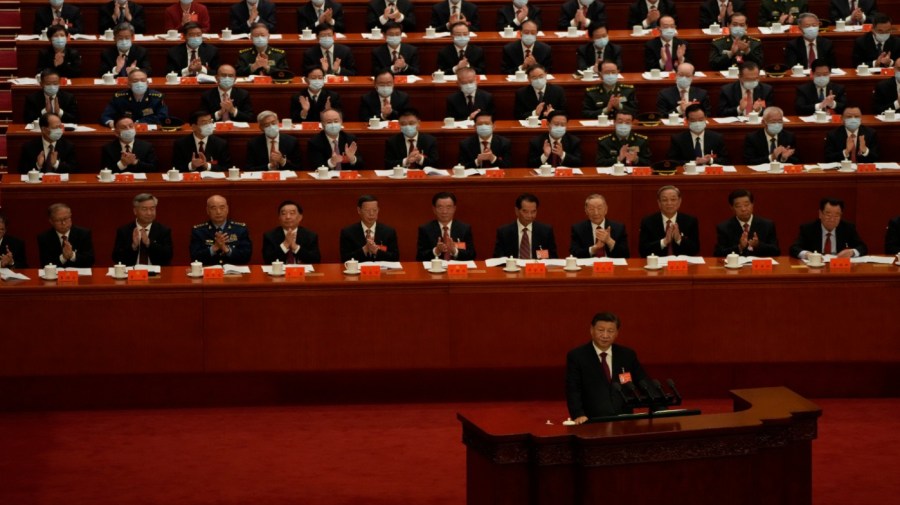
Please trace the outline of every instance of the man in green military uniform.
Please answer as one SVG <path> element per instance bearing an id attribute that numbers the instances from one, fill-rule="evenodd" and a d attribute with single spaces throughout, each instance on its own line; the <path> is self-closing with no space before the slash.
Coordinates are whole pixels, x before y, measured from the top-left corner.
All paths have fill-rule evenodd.
<path id="1" fill-rule="evenodd" d="M 734 13 L 729 28 L 730 34 L 713 40 L 709 58 L 711 68 L 715 70 L 725 70 L 733 65 L 738 66 L 745 61 L 753 61 L 763 68 L 763 48 L 760 40 L 747 36 L 747 17 L 742 13 Z"/>
<path id="2" fill-rule="evenodd" d="M 128 75 L 129 89 L 117 91 L 105 109 L 101 117 L 101 123 L 113 128 L 114 121 L 122 117 L 130 117 L 135 123 L 160 124 L 168 115 L 168 109 L 164 102 L 162 93 L 148 88 L 148 77 L 145 71 L 135 68 L 130 71 Z"/>
<path id="3" fill-rule="evenodd" d="M 597 166 L 606 167 L 611 166 L 616 163 L 621 163 L 627 166 L 642 166 L 651 164 L 651 152 L 648 137 L 632 132 L 633 115 L 629 112 L 621 111 L 615 111 L 615 132 L 599 138 L 596 159 Z"/>
<path id="4" fill-rule="evenodd" d="M 251 39 L 253 47 L 241 50 L 239 54 L 236 69 L 238 76 L 261 75 L 269 75 L 277 70 L 289 70 L 285 51 L 268 45 L 269 37 L 268 27 L 263 23 L 255 23 L 251 29 Z"/>
<path id="5" fill-rule="evenodd" d="M 639 110 L 633 85 L 623 84 L 618 82 L 619 69 L 614 62 L 606 61 L 601 65 L 601 76 L 604 82 L 599 86 L 588 88 L 584 99 L 582 113 L 584 118 L 595 118 L 600 115 L 611 115 L 618 110 L 624 111 L 634 114 Z"/>
<path id="6" fill-rule="evenodd" d="M 808 4 L 807 0 L 761 0 L 758 21 L 760 26 L 770 26 L 774 22 L 778 22 L 783 25 L 796 24 L 800 13 L 808 12 Z"/>
<path id="7" fill-rule="evenodd" d="M 194 226 L 190 243 L 191 260 L 200 262 L 206 265 L 221 265 L 225 264 L 244 265 L 249 263 L 252 251 L 252 245 L 247 226 L 243 223 L 228 220 L 228 205 L 225 198 L 216 194 L 207 200 L 207 207 L 208 221 Z"/>

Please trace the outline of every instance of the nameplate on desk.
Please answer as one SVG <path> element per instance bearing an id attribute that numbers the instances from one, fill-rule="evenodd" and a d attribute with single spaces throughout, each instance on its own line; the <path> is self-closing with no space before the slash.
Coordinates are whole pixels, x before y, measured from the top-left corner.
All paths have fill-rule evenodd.
<path id="1" fill-rule="evenodd" d="M 724 173 L 724 167 L 722 166 L 709 166 L 705 167 L 704 173 L 708 175 L 723 175 Z"/>
<path id="2" fill-rule="evenodd" d="M 78 271 L 69 271 L 59 270 L 57 279 L 58 283 L 65 283 L 76 284 L 79 282 L 78 275 Z"/>
<path id="3" fill-rule="evenodd" d="M 801 33 L 800 27 L 797 25 L 791 25 L 789 28 L 788 33 L 794 34 L 798 34 Z"/>
<path id="4" fill-rule="evenodd" d="M 253 80 L 253 84 L 272 84 L 273 80 L 272 80 L 271 76 L 256 76 Z"/>
<path id="5" fill-rule="evenodd" d="M 182 180 L 186 181 L 197 182 L 201 181 L 201 177 L 200 173 L 196 172 L 188 172 L 182 174 Z"/>
<path id="6" fill-rule="evenodd" d="M 389 121 L 387 125 L 387 129 L 390 130 L 400 130 L 400 127 L 399 122 L 395 121 Z"/>
<path id="7" fill-rule="evenodd" d="M 62 182 L 62 177 L 58 174 L 44 174 L 42 177 L 42 182 L 45 184 L 58 184 Z"/>
<path id="8" fill-rule="evenodd" d="M 295 279 L 300 278 L 304 278 L 307 270 L 303 267 L 294 267 L 292 268 L 285 268 L 285 278 L 293 278 Z"/>
<path id="9" fill-rule="evenodd" d="M 267 181 L 281 181 L 281 173 L 278 171 L 267 171 L 262 173 L 262 180 Z"/>
<path id="10" fill-rule="evenodd" d="M 836 258 L 831 258 L 830 265 L 830 269 L 835 270 L 850 270 L 851 266 L 850 258 Z"/>
<path id="11" fill-rule="evenodd" d="M 128 77 L 117 77 L 116 80 L 117 85 L 124 86 L 128 85 Z"/>
<path id="12" fill-rule="evenodd" d="M 149 131 L 149 125 L 146 123 L 133 123 L 136 132 L 144 132 Z"/>
<path id="13" fill-rule="evenodd" d="M 326 83 L 339 83 L 343 82 L 343 78 L 342 76 L 334 75 L 327 75 L 326 78 Z"/>
<path id="14" fill-rule="evenodd" d="M 773 263 L 771 259 L 753 259 L 751 265 L 751 269 L 754 271 L 772 271 L 773 267 Z"/>
<path id="15" fill-rule="evenodd" d="M 688 268 L 688 262 L 685 260 L 669 260 L 667 264 L 667 269 L 672 272 L 687 272 Z"/>
<path id="16" fill-rule="evenodd" d="M 467 275 L 468 271 L 468 267 L 467 264 L 448 264 L 448 275 Z"/>
<path id="17" fill-rule="evenodd" d="M 134 174 L 128 173 L 127 174 L 123 173 L 118 173 L 120 174 L 115 174 L 115 182 L 122 183 L 133 183 L 135 179 Z"/>
<path id="18" fill-rule="evenodd" d="M 203 277 L 205 280 L 220 279 L 224 279 L 224 269 L 214 268 L 216 269 L 203 269 Z"/>
<path id="19" fill-rule="evenodd" d="M 394 75 L 394 80 L 395 84 L 407 84 L 408 82 L 408 77 L 404 75 L 396 75 L 395 77 Z"/>
<path id="20" fill-rule="evenodd" d="M 378 265 L 360 265 L 360 276 L 380 276 L 381 272 L 381 267 Z"/>
<path id="21" fill-rule="evenodd" d="M 542 275 L 546 274 L 547 269 L 545 263 L 534 262 L 536 263 L 527 263 L 525 266 L 524 273 L 527 275 Z"/>
<path id="22" fill-rule="evenodd" d="M 339 178 L 342 179 L 356 179 L 360 176 L 358 171 L 352 170 L 348 170 L 346 171 L 340 171 L 339 174 Z"/>
<path id="23" fill-rule="evenodd" d="M 558 167 L 555 171 L 555 176 L 558 177 L 572 177 L 573 175 L 573 169 L 571 168 Z"/>
<path id="24" fill-rule="evenodd" d="M 127 280 L 130 281 L 147 281 L 149 278 L 149 271 L 145 270 L 132 269 L 128 271 L 128 275 Z"/>
<path id="25" fill-rule="evenodd" d="M 892 76 L 896 73 L 894 67 L 885 67 L 887 68 L 882 68 L 881 73 L 882 76 Z"/>
<path id="26" fill-rule="evenodd" d="M 407 173 L 407 178 L 410 179 L 425 179 L 426 175 L 424 171 L 422 170 L 408 170 Z"/>
<path id="27" fill-rule="evenodd" d="M 501 169 L 490 169 L 485 171 L 485 174 L 486 178 L 504 178 L 505 176 L 505 171 Z"/>
<path id="28" fill-rule="evenodd" d="M 857 167 L 859 173 L 873 173 L 877 171 L 876 167 L 874 163 L 859 163 Z"/>
<path id="29" fill-rule="evenodd" d="M 652 169 L 649 167 L 633 167 L 632 171 L 632 175 L 635 176 L 648 176 L 652 175 Z"/>
<path id="30" fill-rule="evenodd" d="M 198 84 L 198 80 L 197 77 L 191 76 L 187 76 L 185 77 L 181 77 L 180 81 L 182 85 L 183 84 Z"/>
<path id="31" fill-rule="evenodd" d="M 233 123 L 227 122 L 216 122 L 215 125 L 215 130 L 218 131 L 231 131 L 235 128 L 234 127 Z"/>
<path id="32" fill-rule="evenodd" d="M 300 124 L 301 130 L 316 130 L 320 129 L 320 123 L 318 122 L 303 122 L 301 123 Z"/>
<path id="33" fill-rule="evenodd" d="M 803 172 L 803 168 L 802 165 L 785 165 L 784 168 L 784 172 L 788 174 L 798 174 Z"/>
<path id="34" fill-rule="evenodd" d="M 593 273 L 612 273 L 614 270 L 614 263 L 610 261 L 598 261 L 593 263 Z"/>

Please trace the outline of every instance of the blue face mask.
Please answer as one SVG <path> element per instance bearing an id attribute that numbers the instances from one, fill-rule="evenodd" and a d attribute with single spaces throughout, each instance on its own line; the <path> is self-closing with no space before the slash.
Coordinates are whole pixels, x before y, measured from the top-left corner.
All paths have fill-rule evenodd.
<path id="1" fill-rule="evenodd" d="M 319 38 L 319 43 L 322 48 L 326 49 L 330 49 L 334 44 L 334 38 L 329 36 L 324 36 Z"/>
<path id="2" fill-rule="evenodd" d="M 609 40 L 608 36 L 604 36 L 606 37 L 600 37 L 596 39 L 594 39 L 593 43 L 595 48 L 603 50 L 608 44 Z"/>
<path id="3" fill-rule="evenodd" d="M 391 95 L 393 91 L 393 86 L 377 86 L 376 90 L 378 95 L 383 98 L 388 98 L 386 97 L 392 96 Z"/>
<path id="4" fill-rule="evenodd" d="M 830 76 L 825 75 L 827 76 L 814 76 L 813 80 L 816 87 L 820 88 L 824 88 L 829 84 L 830 80 Z"/>
<path id="5" fill-rule="evenodd" d="M 189 48 L 194 49 L 199 48 L 202 43 L 202 36 L 200 37 L 188 37 L 186 43 Z"/>
<path id="6" fill-rule="evenodd" d="M 689 123 L 689 127 L 690 131 L 696 134 L 702 133 L 705 129 L 706 125 L 705 121 L 693 121 Z"/>
<path id="7" fill-rule="evenodd" d="M 60 50 L 65 48 L 67 43 L 67 39 L 64 37 L 53 37 L 51 40 L 52 46 L 56 49 L 60 49 Z"/>
<path id="8" fill-rule="evenodd" d="M 201 126 L 200 129 L 200 133 L 203 138 L 207 138 L 213 134 L 215 130 L 215 123 L 209 123 Z"/>
<path id="9" fill-rule="evenodd" d="M 341 123 L 327 123 L 324 127 L 327 134 L 334 137 L 338 135 L 341 131 L 342 127 Z"/>
<path id="10" fill-rule="evenodd" d="M 279 124 L 273 124 L 265 127 L 264 132 L 267 137 L 271 139 L 277 138 L 279 134 Z"/>
<path id="11" fill-rule="evenodd" d="M 63 130 L 64 129 L 60 128 L 49 129 L 48 135 L 49 139 L 54 142 L 58 141 L 62 136 L 63 134 Z"/>
<path id="12" fill-rule="evenodd" d="M 580 0 L 581 5 L 587 7 L 593 4 L 594 2 L 594 0 Z"/>
<path id="13" fill-rule="evenodd" d="M 692 82 L 692 78 L 684 76 L 676 76 L 676 84 L 679 89 L 685 89 L 689 88 Z"/>
<path id="14" fill-rule="evenodd" d="M 528 4 L 528 0 L 513 0 L 514 7 L 521 8 Z"/>
<path id="15" fill-rule="evenodd" d="M 777 136 L 781 132 L 783 128 L 783 123 L 777 122 L 779 123 L 767 123 L 766 128 L 768 133 L 773 136 Z"/>
<path id="16" fill-rule="evenodd" d="M 43 89 L 44 93 L 51 97 L 56 95 L 58 93 L 59 87 L 58 85 L 47 85 L 42 87 L 44 88 Z"/>
<path id="17" fill-rule="evenodd" d="M 730 26 L 730 32 L 733 37 L 737 39 L 742 39 L 746 34 L 746 27 L 742 26 Z"/>
<path id="18" fill-rule="evenodd" d="M 392 47 L 396 47 L 400 45 L 402 37 L 398 35 L 393 35 L 391 36 L 386 36 L 386 42 L 388 46 Z"/>
<path id="19" fill-rule="evenodd" d="M 267 47 L 268 43 L 268 37 L 262 36 L 256 36 L 251 39 L 255 48 L 261 49 Z"/>
<path id="20" fill-rule="evenodd" d="M 534 34 L 523 34 L 521 37 L 522 43 L 526 46 L 532 46 L 536 41 L 537 36 Z"/>
<path id="21" fill-rule="evenodd" d="M 59 7 L 63 5 L 64 1 L 62 0 L 50 0 L 50 2 L 51 6 L 55 7 Z"/>
<path id="22" fill-rule="evenodd" d="M 759 81 L 755 80 L 750 80 L 748 81 L 744 81 L 743 80 L 742 85 L 745 90 L 750 91 L 754 90 L 757 86 Z"/>
<path id="23" fill-rule="evenodd" d="M 805 27 L 802 29 L 803 37 L 810 41 L 815 39 L 817 37 L 819 29 L 815 26 L 810 27 Z"/>
<path id="24" fill-rule="evenodd" d="M 186 6 L 191 4 L 192 2 L 192 0 L 180 0 L 180 2 L 181 4 Z"/>
<path id="25" fill-rule="evenodd" d="M 403 135 L 409 138 L 415 137 L 417 133 L 417 125 L 401 125 L 401 131 Z"/>
<path id="26" fill-rule="evenodd" d="M 673 28 L 665 28 L 660 31 L 660 32 L 662 39 L 667 41 L 671 41 L 675 36 L 677 31 Z"/>
<path id="27" fill-rule="evenodd" d="M 128 52 L 132 48 L 132 43 L 131 39 L 120 39 L 116 41 L 117 48 L 120 52 L 124 53 Z"/>
<path id="28" fill-rule="evenodd" d="M 460 85 L 461 92 L 465 95 L 471 95 L 475 93 L 477 89 L 477 83 L 466 83 Z M 900 73 L 897 74 L 900 75 Z"/>
<path id="29" fill-rule="evenodd" d="M 564 136 L 566 132 L 566 126 L 552 126 L 550 130 L 550 136 L 556 139 L 558 139 Z"/>
<path id="30" fill-rule="evenodd" d="M 530 82 L 533 89 L 537 90 L 541 90 L 545 88 L 547 82 L 546 78 L 541 77 L 543 78 L 536 78 Z"/>
<path id="31" fill-rule="evenodd" d="M 236 79 L 232 77 L 220 77 L 218 81 L 219 87 L 227 90 L 232 88 Z"/>
<path id="32" fill-rule="evenodd" d="M 846 128 L 851 131 L 855 131 L 859 128 L 861 123 L 861 118 L 852 117 L 844 120 L 844 124 Z"/>
<path id="33" fill-rule="evenodd" d="M 492 135 L 493 130 L 493 126 L 490 124 L 483 124 L 481 125 L 476 125 L 476 132 L 479 137 L 486 138 Z"/>
<path id="34" fill-rule="evenodd" d="M 325 83 L 324 79 L 309 79 L 308 81 L 308 85 L 310 89 L 317 92 L 323 88 Z"/>
<path id="35" fill-rule="evenodd" d="M 454 45 L 460 48 L 467 46 L 470 40 L 470 36 L 454 36 L 453 41 L 454 39 Z"/>
<path id="36" fill-rule="evenodd" d="M 136 134 L 136 129 L 127 129 L 125 130 L 119 130 L 119 137 L 122 142 L 129 143 L 133 142 L 135 138 Z"/>
<path id="37" fill-rule="evenodd" d="M 139 82 L 135 82 L 131 84 L 131 88 L 132 92 L 136 95 L 143 95 L 147 91 L 148 87 L 148 83 L 140 81 Z"/>
<path id="38" fill-rule="evenodd" d="M 602 76 L 603 82 L 605 85 L 610 86 L 615 86 L 618 81 L 618 75 L 616 74 L 603 74 Z"/>
<path id="39" fill-rule="evenodd" d="M 616 123 L 615 128 L 616 134 L 621 138 L 626 138 L 630 135 L 632 126 L 631 124 L 623 123 Z"/>

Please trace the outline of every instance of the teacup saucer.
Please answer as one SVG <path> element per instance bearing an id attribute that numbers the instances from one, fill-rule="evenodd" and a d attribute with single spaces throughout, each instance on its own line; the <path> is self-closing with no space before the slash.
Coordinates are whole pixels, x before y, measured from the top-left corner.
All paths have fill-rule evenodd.
<path id="1" fill-rule="evenodd" d="M 112 278 L 118 280 L 126 280 L 128 279 L 128 275 L 127 274 L 123 276 L 121 276 L 111 275 Z"/>
<path id="2" fill-rule="evenodd" d="M 276 277 L 281 277 L 285 276 L 285 273 L 283 272 L 279 274 L 274 273 L 270 271 L 268 274 L 269 276 Z"/>
<path id="3" fill-rule="evenodd" d="M 40 276 L 41 279 L 47 281 L 54 281 L 58 280 L 58 277 L 52 277 L 52 278 L 44 276 Z"/>
<path id="4" fill-rule="evenodd" d="M 520 269 L 522 268 L 509 269 L 505 267 L 503 269 L 504 272 L 511 273 L 516 273 L 522 270 Z"/>
<path id="5" fill-rule="evenodd" d="M 436 269 L 438 270 L 432 269 L 427 269 L 428 272 L 434 274 L 439 274 L 447 272 L 447 269 L 445 268 L 441 268 L 443 269 Z"/>
<path id="6" fill-rule="evenodd" d="M 564 266 L 563 270 L 569 272 L 573 272 L 580 271 L 581 269 L 580 265 L 573 268 L 565 267 Z"/>
<path id="7" fill-rule="evenodd" d="M 660 270 L 664 268 L 662 265 L 657 265 L 656 267 L 652 267 L 648 265 L 645 265 L 643 268 L 647 270 L 654 271 Z"/>
<path id="8" fill-rule="evenodd" d="M 348 275 L 359 275 L 361 271 L 359 270 L 355 271 L 351 271 L 346 269 L 344 271 L 343 269 L 343 274 Z"/>
<path id="9" fill-rule="evenodd" d="M 202 278 L 203 276 L 203 274 L 202 273 L 198 274 L 194 274 L 190 272 L 189 271 L 186 275 L 191 278 Z"/>
<path id="10" fill-rule="evenodd" d="M 738 270 L 742 268 L 744 267 L 741 265 L 732 266 L 727 264 L 722 265 L 727 269 Z"/>
<path id="11" fill-rule="evenodd" d="M 809 264 L 811 263 L 806 263 L 806 266 L 810 268 L 824 268 L 826 265 L 827 264 L 823 262 L 823 263 L 817 265 Z"/>

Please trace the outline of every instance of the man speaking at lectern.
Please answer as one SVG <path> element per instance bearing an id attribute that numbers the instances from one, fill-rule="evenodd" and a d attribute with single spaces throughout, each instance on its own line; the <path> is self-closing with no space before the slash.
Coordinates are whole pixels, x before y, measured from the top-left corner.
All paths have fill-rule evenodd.
<path id="1" fill-rule="evenodd" d="M 615 415 L 632 412 L 624 404 L 623 397 L 613 389 L 613 383 L 639 382 L 645 379 L 646 375 L 639 362 L 636 352 L 629 348 L 614 343 L 618 335 L 621 322 L 615 314 L 602 311 L 594 316 L 591 323 L 591 341 L 570 351 L 567 356 L 566 387 L 567 402 L 570 418 L 577 424 L 582 424 L 591 418 Z"/>

